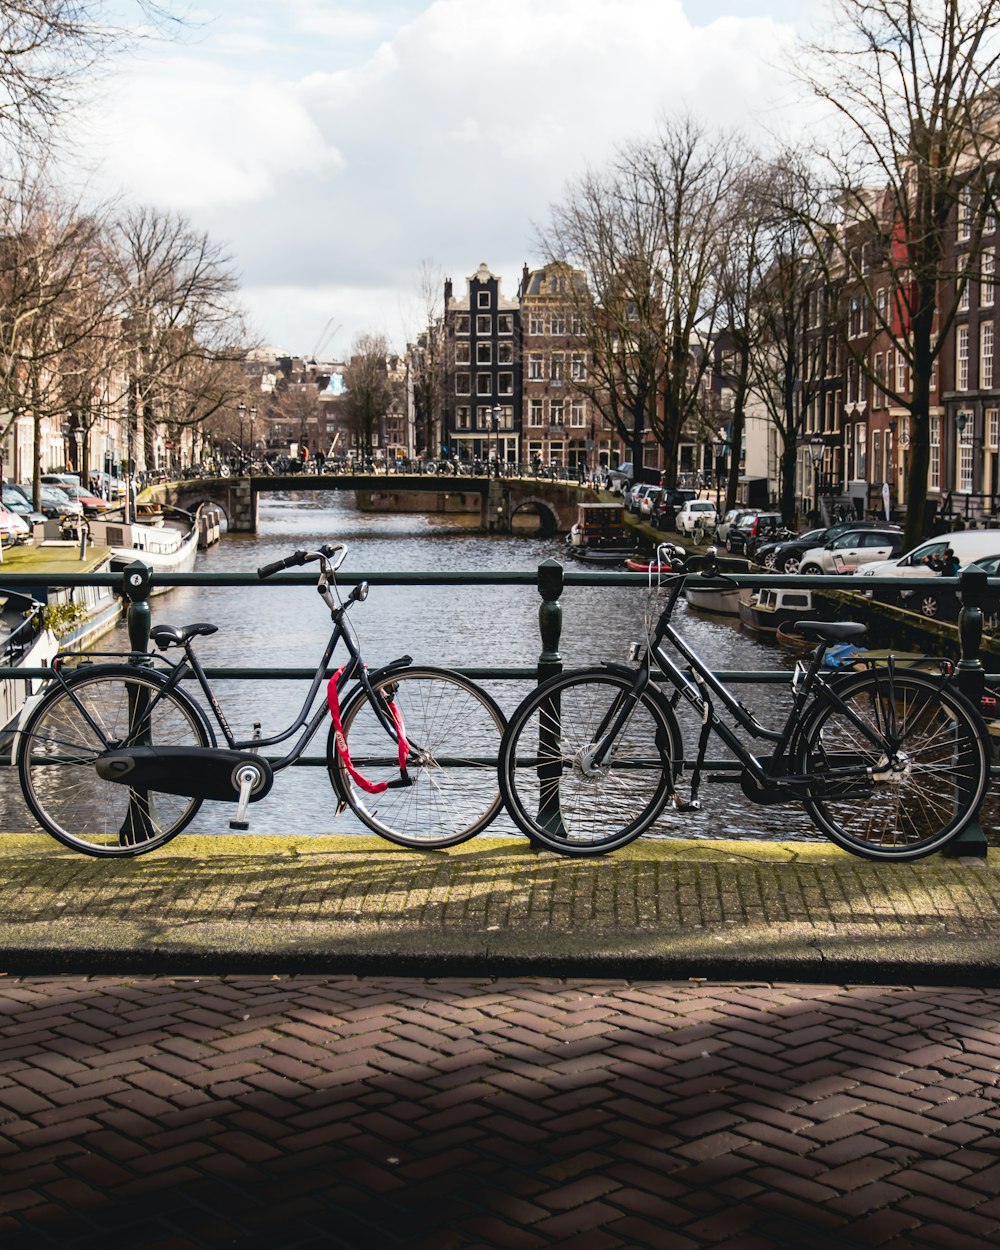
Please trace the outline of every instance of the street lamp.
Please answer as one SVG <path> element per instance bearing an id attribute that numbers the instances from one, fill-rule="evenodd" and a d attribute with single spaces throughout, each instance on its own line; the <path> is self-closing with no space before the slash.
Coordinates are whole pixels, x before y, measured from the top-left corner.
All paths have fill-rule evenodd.
<path id="1" fill-rule="evenodd" d="M 814 508 L 819 514 L 820 488 L 820 472 L 825 450 L 825 442 L 822 437 L 816 436 L 809 440 L 807 447 L 814 475 Z"/>
<path id="2" fill-rule="evenodd" d="M 500 477 L 499 452 L 499 436 L 500 420 L 502 413 L 502 409 L 500 405 L 494 405 L 491 410 L 491 430 L 495 436 L 494 443 L 495 448 L 494 457 L 494 475 Z"/>
<path id="3" fill-rule="evenodd" d="M 248 408 L 245 403 L 241 402 L 237 405 L 240 427 L 240 472 L 244 470 L 246 459 L 244 447 L 244 419 L 248 414 L 249 418 L 250 449 L 252 461 L 253 437 L 253 426 L 257 411 L 255 405 Z"/>
<path id="4" fill-rule="evenodd" d="M 955 427 L 961 444 L 968 445 L 973 442 L 973 428 L 968 419 L 968 413 L 961 411 L 956 414 L 955 421 Z M 967 427 L 969 431 L 968 439 L 964 436 Z"/>

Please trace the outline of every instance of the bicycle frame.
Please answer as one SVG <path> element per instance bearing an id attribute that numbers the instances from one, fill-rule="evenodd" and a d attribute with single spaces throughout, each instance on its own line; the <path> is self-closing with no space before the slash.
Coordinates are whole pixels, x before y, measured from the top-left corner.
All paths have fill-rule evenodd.
<path id="1" fill-rule="evenodd" d="M 669 683 L 702 717 L 703 728 L 697 766 L 700 770 L 709 731 L 715 733 L 759 785 L 806 781 L 806 777 L 781 771 L 788 750 L 802 721 L 804 709 L 813 695 L 838 709 L 874 747 L 899 748 L 895 723 L 885 726 L 881 737 L 841 699 L 835 689 L 820 676 L 823 656 L 829 644 L 820 639 L 806 669 L 798 669 L 792 683 L 794 702 L 781 729 L 771 729 L 761 724 L 735 694 L 711 671 L 671 624 L 671 615 L 688 577 L 682 574 L 675 581 L 656 626 L 650 646 L 642 652 L 632 691 L 609 725 L 602 726 L 601 736 L 588 753 L 586 764 L 597 767 L 604 762 L 647 685 L 661 690 L 651 671 L 651 658 Z M 739 725 L 754 738 L 776 743 L 772 756 L 763 759 L 747 749 L 730 726 L 717 715 L 711 696 L 715 694 Z M 685 660 L 694 677 L 678 667 L 665 649 L 665 642 Z M 887 670 L 890 687 L 894 676 L 891 659 Z M 893 718 L 893 699 L 888 700 L 889 715 Z"/>
<path id="2" fill-rule="evenodd" d="M 329 714 L 325 699 L 310 717 L 310 712 L 322 683 L 330 677 L 330 661 L 341 642 L 348 651 L 348 662 L 341 668 L 337 681 L 338 696 L 354 678 L 360 683 L 377 718 L 393 741 L 397 740 L 396 726 L 374 693 L 367 669 L 362 659 L 358 635 L 346 616 L 352 599 L 346 604 L 336 603 L 329 590 L 329 568 L 323 567 L 317 588 L 330 610 L 334 625 L 298 713 L 291 725 L 270 737 L 236 738 L 204 669 L 193 649 L 191 638 L 184 642 L 184 658 L 173 662 L 164 656 L 157 657 L 171 672 L 166 682 L 141 709 L 135 709 L 134 718 L 145 722 L 160 700 L 179 687 L 189 671 L 195 677 L 229 750 L 256 751 L 286 742 L 301 731 L 300 735 L 287 754 L 278 758 L 266 757 L 273 772 L 282 771 L 300 758 Z M 66 681 L 61 664 L 53 669 L 82 715 L 99 738 L 103 738 L 103 732 L 73 693 L 72 683 Z M 119 658 L 132 657 L 130 653 L 97 653 Z M 408 661 L 408 657 L 385 666 L 390 669 Z M 90 660 L 95 653 L 87 653 Z"/>

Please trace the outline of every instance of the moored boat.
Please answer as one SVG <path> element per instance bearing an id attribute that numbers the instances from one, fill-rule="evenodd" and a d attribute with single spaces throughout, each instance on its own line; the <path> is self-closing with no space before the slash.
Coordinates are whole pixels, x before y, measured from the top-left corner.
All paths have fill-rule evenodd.
<path id="1" fill-rule="evenodd" d="M 47 667 L 59 650 L 59 642 L 55 634 L 44 626 L 45 603 L 28 594 L 0 588 L 0 664 L 6 667 L 23 668 Z M 6 732 L 13 728 L 25 703 L 38 679 L 13 677 L 0 680 L 0 743 L 7 741 Z"/>
<path id="2" fill-rule="evenodd" d="M 701 611 L 724 615 L 738 615 L 739 611 L 738 603 L 740 592 L 738 588 L 701 588 L 689 583 L 685 588 L 684 593 L 689 605 Z"/>
<path id="3" fill-rule="evenodd" d="M 741 622 L 751 631 L 774 635 L 780 625 L 811 617 L 814 612 L 811 592 L 807 590 L 763 588 L 759 590 L 744 589 L 738 595 L 738 612 Z"/>
<path id="4" fill-rule="evenodd" d="M 607 564 L 621 563 L 638 554 L 638 542 L 630 535 L 623 505 L 590 503 L 578 505 L 577 519 L 566 538 L 567 551 L 573 558 L 584 562 Z"/>
<path id="5" fill-rule="evenodd" d="M 92 542 L 111 548 L 111 571 L 120 571 L 136 560 L 140 560 L 157 573 L 189 572 L 194 568 L 198 547 L 198 527 L 196 517 L 182 510 L 166 507 L 158 518 L 146 520 L 127 520 L 123 511 L 111 512 L 89 522 Z"/>

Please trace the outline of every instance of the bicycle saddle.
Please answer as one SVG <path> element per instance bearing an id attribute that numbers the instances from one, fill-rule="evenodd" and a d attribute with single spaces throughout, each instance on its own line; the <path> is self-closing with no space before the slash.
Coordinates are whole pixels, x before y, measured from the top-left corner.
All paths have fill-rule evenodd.
<path id="1" fill-rule="evenodd" d="M 182 627 L 178 627 L 166 624 L 154 626 L 150 631 L 150 637 L 160 650 L 165 650 L 172 646 L 184 645 L 191 637 L 214 634 L 218 630 L 218 626 L 208 623 L 195 623 Z"/>
<path id="2" fill-rule="evenodd" d="M 804 620 L 794 622 L 794 629 L 802 635 L 811 636 L 829 641 L 846 641 L 860 637 L 866 633 L 867 628 L 864 624 L 851 622 L 827 622 Z"/>

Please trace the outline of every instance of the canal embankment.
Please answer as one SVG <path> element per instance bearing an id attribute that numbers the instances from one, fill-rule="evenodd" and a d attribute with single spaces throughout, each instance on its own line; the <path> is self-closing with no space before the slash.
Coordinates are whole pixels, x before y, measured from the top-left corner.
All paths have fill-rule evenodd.
<path id="1" fill-rule="evenodd" d="M 191 974 L 273 970 L 356 974 L 610 976 L 623 978 L 736 979 L 1000 985 L 1000 864 L 931 858 L 914 864 L 882 865 L 854 858 L 823 842 L 641 840 L 611 856 L 580 861 L 535 852 L 521 839 L 482 836 L 449 851 L 415 854 L 370 837 L 179 837 L 165 848 L 134 860 L 93 860 L 68 852 L 40 834 L 0 839 L 0 969 L 6 974 L 161 972 Z"/>

